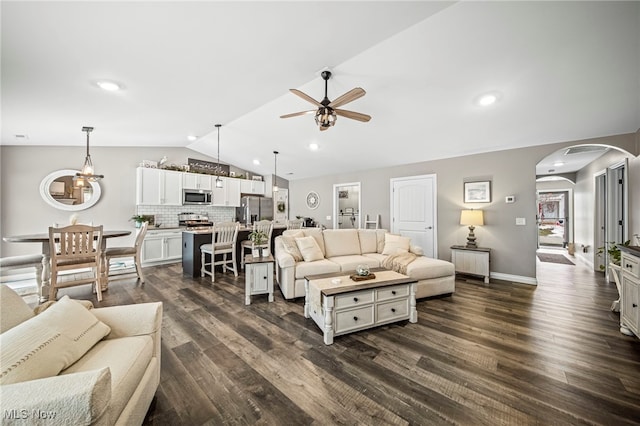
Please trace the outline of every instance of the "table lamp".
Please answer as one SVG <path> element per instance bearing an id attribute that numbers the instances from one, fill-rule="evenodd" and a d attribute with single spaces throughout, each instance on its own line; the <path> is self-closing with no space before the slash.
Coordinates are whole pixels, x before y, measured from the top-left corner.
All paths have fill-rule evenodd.
<path id="1" fill-rule="evenodd" d="M 475 243 L 476 238 L 474 232 L 475 226 L 479 226 L 484 225 L 483 220 L 483 210 L 461 210 L 460 224 L 463 225 L 469 226 L 469 234 L 467 238 L 466 248 L 477 248 L 476 241 Z"/>

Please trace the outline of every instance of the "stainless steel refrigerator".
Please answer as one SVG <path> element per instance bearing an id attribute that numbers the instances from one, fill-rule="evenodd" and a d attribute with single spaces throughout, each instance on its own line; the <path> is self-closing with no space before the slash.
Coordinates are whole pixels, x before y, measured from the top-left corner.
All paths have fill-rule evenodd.
<path id="1" fill-rule="evenodd" d="M 236 219 L 241 223 L 248 225 L 252 225 L 254 221 L 265 220 L 273 220 L 273 199 L 264 197 L 252 196 L 246 196 L 241 198 L 241 207 L 236 207 Z"/>

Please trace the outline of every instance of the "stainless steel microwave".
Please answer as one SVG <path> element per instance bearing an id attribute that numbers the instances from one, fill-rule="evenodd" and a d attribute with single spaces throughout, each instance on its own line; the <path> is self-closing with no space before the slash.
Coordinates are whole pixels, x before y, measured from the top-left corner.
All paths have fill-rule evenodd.
<path id="1" fill-rule="evenodd" d="M 183 194 L 182 205 L 208 205 L 212 204 L 212 191 L 208 190 L 202 190 L 184 189 Z"/>

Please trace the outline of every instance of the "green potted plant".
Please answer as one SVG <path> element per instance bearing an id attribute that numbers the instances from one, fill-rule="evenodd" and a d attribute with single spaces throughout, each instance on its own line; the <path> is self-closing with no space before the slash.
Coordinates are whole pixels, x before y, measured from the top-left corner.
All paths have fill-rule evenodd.
<path id="1" fill-rule="evenodd" d="M 621 261 L 621 252 L 617 245 L 625 246 L 629 246 L 631 240 L 628 240 L 623 243 L 619 244 L 614 242 L 610 242 L 606 243 L 609 247 L 603 246 L 605 247 L 599 247 L 597 253 L 598 255 L 602 255 L 606 251 L 609 256 L 609 262 L 619 266 Z M 601 271 L 606 269 L 605 265 L 599 265 Z"/>
<path id="2" fill-rule="evenodd" d="M 152 216 L 144 215 L 134 215 L 129 219 L 135 222 L 135 226 L 136 228 L 140 228 L 141 227 L 143 222 L 148 222 L 152 225 Z"/>
<path id="3" fill-rule="evenodd" d="M 253 230 L 248 236 L 249 240 L 253 243 L 252 254 L 255 257 L 260 257 L 260 248 L 255 246 L 266 244 L 268 238 L 267 234 L 261 231 L 257 230 Z"/>

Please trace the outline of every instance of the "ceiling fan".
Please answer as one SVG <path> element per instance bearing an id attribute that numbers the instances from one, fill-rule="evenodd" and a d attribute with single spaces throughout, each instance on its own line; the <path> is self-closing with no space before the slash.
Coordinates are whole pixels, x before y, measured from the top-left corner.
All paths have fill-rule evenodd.
<path id="1" fill-rule="evenodd" d="M 291 92 L 317 106 L 318 110 L 311 110 L 282 115 L 281 118 L 286 118 L 315 113 L 315 121 L 321 131 L 326 130 L 334 125 L 338 116 L 344 117 L 364 122 L 368 122 L 371 118 L 369 115 L 337 108 L 363 96 L 366 94 L 365 90 L 359 87 L 353 89 L 340 96 L 333 101 L 330 101 L 327 96 L 327 91 L 328 81 L 332 74 L 331 71 L 326 70 L 321 72 L 321 76 L 325 81 L 325 95 L 323 100 L 319 102 L 301 91 L 296 89 L 290 89 Z"/>

